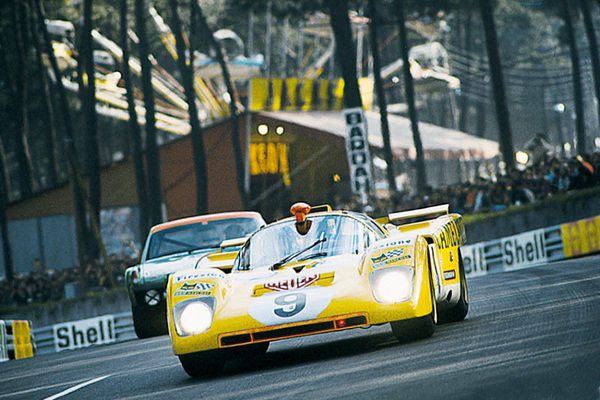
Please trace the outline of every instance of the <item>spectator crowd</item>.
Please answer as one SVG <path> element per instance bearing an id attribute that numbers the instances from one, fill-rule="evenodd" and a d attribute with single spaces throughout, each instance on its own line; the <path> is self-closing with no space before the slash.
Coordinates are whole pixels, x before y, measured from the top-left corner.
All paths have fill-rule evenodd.
<path id="1" fill-rule="evenodd" d="M 487 179 L 479 178 L 474 182 L 466 182 L 438 188 L 428 187 L 421 193 L 400 192 L 391 198 L 372 200 L 364 211 L 376 218 L 392 211 L 400 211 L 441 204 L 449 204 L 451 212 L 463 214 L 473 214 L 500 211 L 509 207 L 533 203 L 557 194 L 589 188 L 600 184 L 600 152 L 564 159 L 553 156 L 548 156 L 523 169 L 517 168 L 512 169 L 505 174 L 499 174 Z M 335 205 L 345 209 L 359 209 L 356 205 L 341 202 Z"/>
<path id="2" fill-rule="evenodd" d="M 523 169 L 513 169 L 502 175 L 498 175 L 488 179 L 479 179 L 475 182 L 458 184 L 439 188 L 427 188 L 423 193 L 413 194 L 406 192 L 399 193 L 388 199 L 377 199 L 372 201 L 364 211 L 376 217 L 390 212 L 448 203 L 451 211 L 463 214 L 485 213 L 503 210 L 511 206 L 529 204 L 560 193 L 588 188 L 600 184 L 600 151 L 590 154 L 564 159 L 549 155 L 536 160 L 531 166 Z M 84 291 L 101 291 L 111 288 L 111 280 L 105 269 L 96 261 L 89 263 L 83 267 L 77 266 L 65 269 L 37 271 L 18 276 L 11 282 L 0 278 L 0 305 L 23 305 L 65 299 L 65 287 L 75 282 L 79 283 Z M 138 261 L 133 258 L 118 260 L 114 257 L 111 261 L 112 269 L 117 286 L 124 286 L 123 274 L 126 268 Z M 340 203 L 334 204 L 336 208 L 351 209 L 360 209 L 355 203 Z"/>
<path id="3" fill-rule="evenodd" d="M 112 285 L 109 273 L 97 260 L 86 264 L 83 268 L 76 266 L 64 269 L 36 271 L 25 274 L 16 274 L 15 278 L 11 281 L 0 279 L 0 305 L 25 305 L 33 303 L 42 303 L 52 301 L 58 301 L 64 299 L 67 292 L 65 288 L 69 285 L 76 285 L 80 291 L 92 291 L 97 292 L 110 289 Z M 137 260 L 118 260 L 114 257 L 111 261 L 112 274 L 117 287 L 124 287 L 124 272 L 127 267 L 134 264 Z"/>

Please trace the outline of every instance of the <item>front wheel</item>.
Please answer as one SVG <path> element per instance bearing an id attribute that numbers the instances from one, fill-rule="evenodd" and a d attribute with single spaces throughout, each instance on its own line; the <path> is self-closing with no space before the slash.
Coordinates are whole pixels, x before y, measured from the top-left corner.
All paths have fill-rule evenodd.
<path id="1" fill-rule="evenodd" d="M 201 377 L 222 372 L 226 359 L 223 353 L 220 349 L 215 350 L 211 350 L 194 353 L 179 355 L 179 359 L 186 373 L 193 377 Z"/>
<path id="2" fill-rule="evenodd" d="M 424 316 L 407 320 L 395 321 L 390 323 L 393 333 L 400 342 L 406 342 L 428 338 L 432 336 L 435 330 L 437 321 L 437 305 L 435 299 L 433 282 L 430 271 L 429 273 L 430 295 L 432 306 L 431 313 Z"/>

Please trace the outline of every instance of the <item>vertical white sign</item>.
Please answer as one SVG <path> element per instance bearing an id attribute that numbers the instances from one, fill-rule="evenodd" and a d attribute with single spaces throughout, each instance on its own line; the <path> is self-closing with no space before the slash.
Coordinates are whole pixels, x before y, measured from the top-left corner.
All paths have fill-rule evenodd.
<path id="1" fill-rule="evenodd" d="M 116 340 L 113 314 L 99 317 L 53 325 L 55 348 L 57 352 L 69 349 L 76 349 L 94 345 L 111 343 Z"/>
<path id="2" fill-rule="evenodd" d="M 0 320 L 0 362 L 9 361 L 7 346 L 6 330 L 5 321 Z"/>
<path id="3" fill-rule="evenodd" d="M 364 110 L 360 107 L 344 110 L 345 121 L 347 130 L 346 143 L 347 153 L 350 172 L 350 176 L 352 192 L 359 195 L 363 204 L 367 203 L 368 197 L 372 187 L 372 180 L 371 159 L 368 138 L 367 123 L 364 114 Z"/>

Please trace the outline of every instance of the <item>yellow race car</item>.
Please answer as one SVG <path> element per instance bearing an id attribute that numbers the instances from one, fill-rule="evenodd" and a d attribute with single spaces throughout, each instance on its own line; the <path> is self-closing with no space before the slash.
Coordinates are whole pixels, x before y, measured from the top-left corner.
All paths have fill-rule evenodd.
<path id="1" fill-rule="evenodd" d="M 169 332 L 174 351 L 188 375 L 199 376 L 220 370 L 227 359 L 238 357 L 249 357 L 266 352 L 270 341 L 301 336 L 390 323 L 393 332 L 400 341 L 431 337 L 437 323 L 464 320 L 468 311 L 468 294 L 460 248 L 466 241 L 462 216 L 448 213 L 447 205 L 397 213 L 375 220 L 362 213 L 332 210 L 328 205 L 312 208 L 304 203 L 297 203 L 291 209 L 293 217 L 269 224 L 250 236 L 234 259 L 230 254 L 212 253 L 193 270 L 181 271 L 170 276 L 167 288 L 167 313 Z"/>

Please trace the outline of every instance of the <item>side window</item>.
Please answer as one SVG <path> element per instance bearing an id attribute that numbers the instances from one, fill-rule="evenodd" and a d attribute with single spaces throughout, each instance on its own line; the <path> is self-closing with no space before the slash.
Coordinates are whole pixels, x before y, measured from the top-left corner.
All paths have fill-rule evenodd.
<path id="1" fill-rule="evenodd" d="M 364 249 L 366 249 L 374 243 L 377 239 L 376 235 L 369 229 L 364 229 L 363 235 L 364 239 L 363 238 Z"/>
<path id="2" fill-rule="evenodd" d="M 244 271 L 249 269 L 249 247 L 247 242 L 241 249 L 238 254 L 236 258 L 232 267 L 233 271 Z"/>

